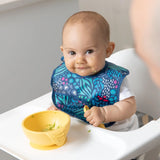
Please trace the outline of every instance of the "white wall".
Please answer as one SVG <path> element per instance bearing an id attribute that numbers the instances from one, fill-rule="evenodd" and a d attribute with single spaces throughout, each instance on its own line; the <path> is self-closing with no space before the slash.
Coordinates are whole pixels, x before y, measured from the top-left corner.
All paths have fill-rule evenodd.
<path id="1" fill-rule="evenodd" d="M 88 10 L 95 11 L 103 15 L 109 23 L 110 24 L 111 36 L 111 41 L 114 41 L 116 45 L 115 51 L 118 51 L 125 48 L 133 47 L 133 41 L 130 24 L 129 19 L 129 9 L 131 1 L 132 0 L 97 0 L 99 1 L 93 0 L 79 0 L 79 6 L 80 10 Z"/>
<path id="2" fill-rule="evenodd" d="M 34 4 L 21 7 L 17 8 L 7 11 L 0 12 L 0 112 L 3 112 L 24 103 L 29 101 L 46 93 L 51 90 L 50 83 L 50 78 L 53 70 L 60 62 L 61 53 L 59 48 L 61 44 L 61 31 L 65 20 L 73 13 L 78 11 L 78 0 L 45 0 Z"/>

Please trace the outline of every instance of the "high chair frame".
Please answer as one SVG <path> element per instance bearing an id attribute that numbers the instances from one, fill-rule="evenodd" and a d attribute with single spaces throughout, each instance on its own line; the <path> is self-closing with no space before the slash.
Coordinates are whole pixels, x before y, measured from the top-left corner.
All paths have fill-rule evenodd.
<path id="1" fill-rule="evenodd" d="M 113 54 L 108 58 L 106 60 L 126 68 L 129 69 L 130 73 L 127 77 L 129 82 L 129 84 L 133 92 L 135 93 L 137 106 L 137 110 L 136 115 L 137 113 L 140 122 L 140 126 L 141 128 L 134 131 L 133 132 L 137 133 L 137 137 L 135 141 L 132 142 L 135 143 L 135 147 L 138 140 L 141 145 L 140 149 L 138 143 L 137 145 L 137 149 L 134 150 L 138 150 L 142 153 L 148 152 L 146 151 L 153 150 L 148 153 L 149 154 L 146 153 L 145 158 L 145 160 L 151 160 L 149 159 L 159 160 L 160 149 L 160 145 L 159 138 L 160 134 L 158 125 L 160 121 L 159 117 L 160 115 L 160 90 L 153 82 L 151 78 L 147 67 L 143 61 L 141 59 L 136 52 L 134 48 L 130 48 L 128 49 L 124 49 Z M 155 121 L 150 122 L 153 118 Z M 144 125 L 149 122 L 150 123 L 144 126 Z M 158 128 L 155 127 L 157 126 Z"/>

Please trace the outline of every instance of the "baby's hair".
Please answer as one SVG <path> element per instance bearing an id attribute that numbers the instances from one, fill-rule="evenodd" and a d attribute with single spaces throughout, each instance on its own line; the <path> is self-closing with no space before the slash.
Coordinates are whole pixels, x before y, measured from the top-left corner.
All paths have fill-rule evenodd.
<path id="1" fill-rule="evenodd" d="M 104 17 L 96 12 L 90 11 L 82 11 L 78 12 L 74 14 L 70 17 L 68 18 L 63 27 L 62 35 L 63 33 L 63 32 L 66 26 L 69 24 L 82 23 L 93 22 L 97 24 L 98 24 L 98 27 L 99 25 L 101 32 L 102 30 L 102 35 L 103 35 L 105 40 L 108 41 L 110 40 L 110 28 L 108 23 Z"/>

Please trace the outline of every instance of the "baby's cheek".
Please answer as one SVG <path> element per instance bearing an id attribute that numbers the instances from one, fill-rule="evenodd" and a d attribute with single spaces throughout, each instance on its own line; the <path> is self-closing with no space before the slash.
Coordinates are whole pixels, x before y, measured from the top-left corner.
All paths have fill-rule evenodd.
<path id="1" fill-rule="evenodd" d="M 75 73 L 75 69 L 69 66 L 69 67 L 66 66 L 69 71 L 73 73 Z"/>
<path id="2" fill-rule="evenodd" d="M 95 68 L 93 72 L 96 73 L 97 73 L 97 69 Z"/>
<path id="3" fill-rule="evenodd" d="M 97 66 L 93 68 L 93 73 L 95 73 L 99 72 L 102 68 L 98 66 Z"/>
<path id="4" fill-rule="evenodd" d="M 68 63 L 65 62 L 66 67 L 70 72 L 74 72 L 74 68 L 72 64 L 73 63 L 70 63 L 66 62 Z"/>

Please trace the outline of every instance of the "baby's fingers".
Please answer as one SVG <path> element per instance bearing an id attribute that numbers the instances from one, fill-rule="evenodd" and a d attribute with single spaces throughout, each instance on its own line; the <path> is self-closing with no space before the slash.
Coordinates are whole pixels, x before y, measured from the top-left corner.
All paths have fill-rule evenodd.
<path id="1" fill-rule="evenodd" d="M 46 109 L 49 110 L 59 110 L 53 105 L 48 108 Z"/>
<path id="2" fill-rule="evenodd" d="M 88 115 L 87 117 L 86 115 L 86 120 L 90 123 L 93 119 L 94 118 L 90 115 Z"/>
<path id="3" fill-rule="evenodd" d="M 87 110 L 86 112 L 85 110 L 84 117 L 86 118 L 91 115 L 91 110 Z"/>
<path id="4" fill-rule="evenodd" d="M 97 123 L 97 122 L 94 118 L 90 117 L 89 116 L 86 120 L 92 125 L 96 127 L 101 123 Z"/>

